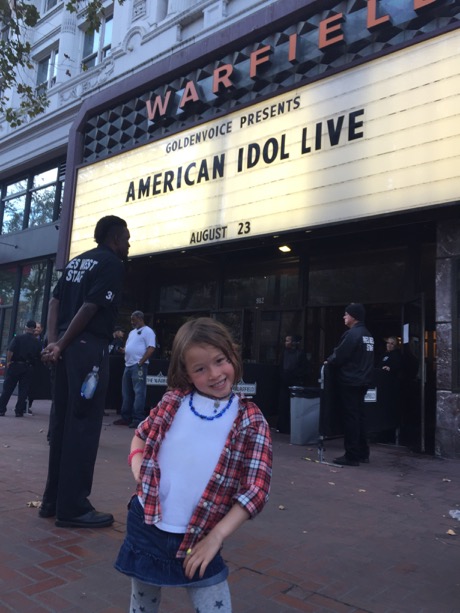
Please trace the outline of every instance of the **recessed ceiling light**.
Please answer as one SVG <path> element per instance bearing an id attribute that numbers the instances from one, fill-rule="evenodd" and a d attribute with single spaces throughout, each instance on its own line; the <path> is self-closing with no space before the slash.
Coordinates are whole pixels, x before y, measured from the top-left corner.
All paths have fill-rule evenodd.
<path id="1" fill-rule="evenodd" d="M 290 252 L 291 250 L 291 248 L 290 247 L 286 245 L 283 245 L 279 247 L 279 250 L 284 253 Z"/>

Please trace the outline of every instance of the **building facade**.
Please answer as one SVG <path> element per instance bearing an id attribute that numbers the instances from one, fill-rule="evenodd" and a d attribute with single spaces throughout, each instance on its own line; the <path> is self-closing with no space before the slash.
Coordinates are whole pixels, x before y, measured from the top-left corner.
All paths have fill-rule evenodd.
<path id="1" fill-rule="evenodd" d="M 0 145 L 2 196 L 2 234 L 0 238 L 0 273 L 8 282 L 2 295 L 2 346 L 22 317 L 45 318 L 50 285 L 68 257 L 90 246 L 96 219 L 111 212 L 127 219 L 133 237 L 123 309 L 143 308 L 157 331 L 164 361 L 152 375 L 162 379 L 174 331 L 187 317 L 211 314 L 231 327 L 242 348 L 246 382 L 257 382 L 256 398 L 269 416 L 276 414 L 276 379 L 284 335 L 300 334 L 309 359 L 308 385 L 317 385 L 323 361 L 343 332 L 343 306 L 353 300 L 365 303 L 379 358 L 387 335 L 399 336 L 404 354 L 417 364 L 406 387 L 398 433 L 400 443 L 446 457 L 460 457 L 458 293 L 460 238 L 458 181 L 460 84 L 457 74 L 460 7 L 456 1 L 422 0 L 226 2 L 156 1 L 107 5 L 99 35 L 85 32 L 84 14 L 71 16 L 57 3 L 44 14 L 34 47 L 38 84 L 46 83 L 52 104 L 43 116 L 14 131 L 6 127 Z M 33 303 L 31 286 L 39 289 Z"/>

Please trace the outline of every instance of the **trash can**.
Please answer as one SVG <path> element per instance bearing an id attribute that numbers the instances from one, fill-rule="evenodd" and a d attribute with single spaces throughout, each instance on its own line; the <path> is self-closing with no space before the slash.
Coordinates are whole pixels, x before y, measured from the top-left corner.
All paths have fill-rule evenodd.
<path id="1" fill-rule="evenodd" d="M 291 434 L 290 439 L 291 444 L 304 445 L 317 443 L 319 438 L 320 389 L 320 388 L 296 386 L 291 386 L 290 391 Z"/>

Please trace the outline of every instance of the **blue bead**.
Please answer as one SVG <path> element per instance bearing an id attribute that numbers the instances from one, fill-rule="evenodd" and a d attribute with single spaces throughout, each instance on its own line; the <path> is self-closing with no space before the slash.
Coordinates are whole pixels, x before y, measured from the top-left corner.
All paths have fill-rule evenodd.
<path id="1" fill-rule="evenodd" d="M 213 416 L 209 416 L 203 415 L 198 412 L 193 405 L 193 401 L 194 391 L 190 394 L 189 406 L 193 414 L 202 419 L 210 421 L 214 420 L 221 417 L 229 408 L 232 402 L 235 395 L 232 391 L 232 393 L 227 404 L 220 412 Z"/>

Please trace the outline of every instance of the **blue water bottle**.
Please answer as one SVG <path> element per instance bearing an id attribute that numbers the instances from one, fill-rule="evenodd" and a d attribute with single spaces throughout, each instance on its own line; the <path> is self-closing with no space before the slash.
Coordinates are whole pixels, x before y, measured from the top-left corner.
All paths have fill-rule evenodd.
<path id="1" fill-rule="evenodd" d="M 95 391 L 97 387 L 99 377 L 98 372 L 99 368 L 97 366 L 93 366 L 93 368 L 91 372 L 87 374 L 81 388 L 81 396 L 85 399 L 92 399 L 94 395 Z"/>

